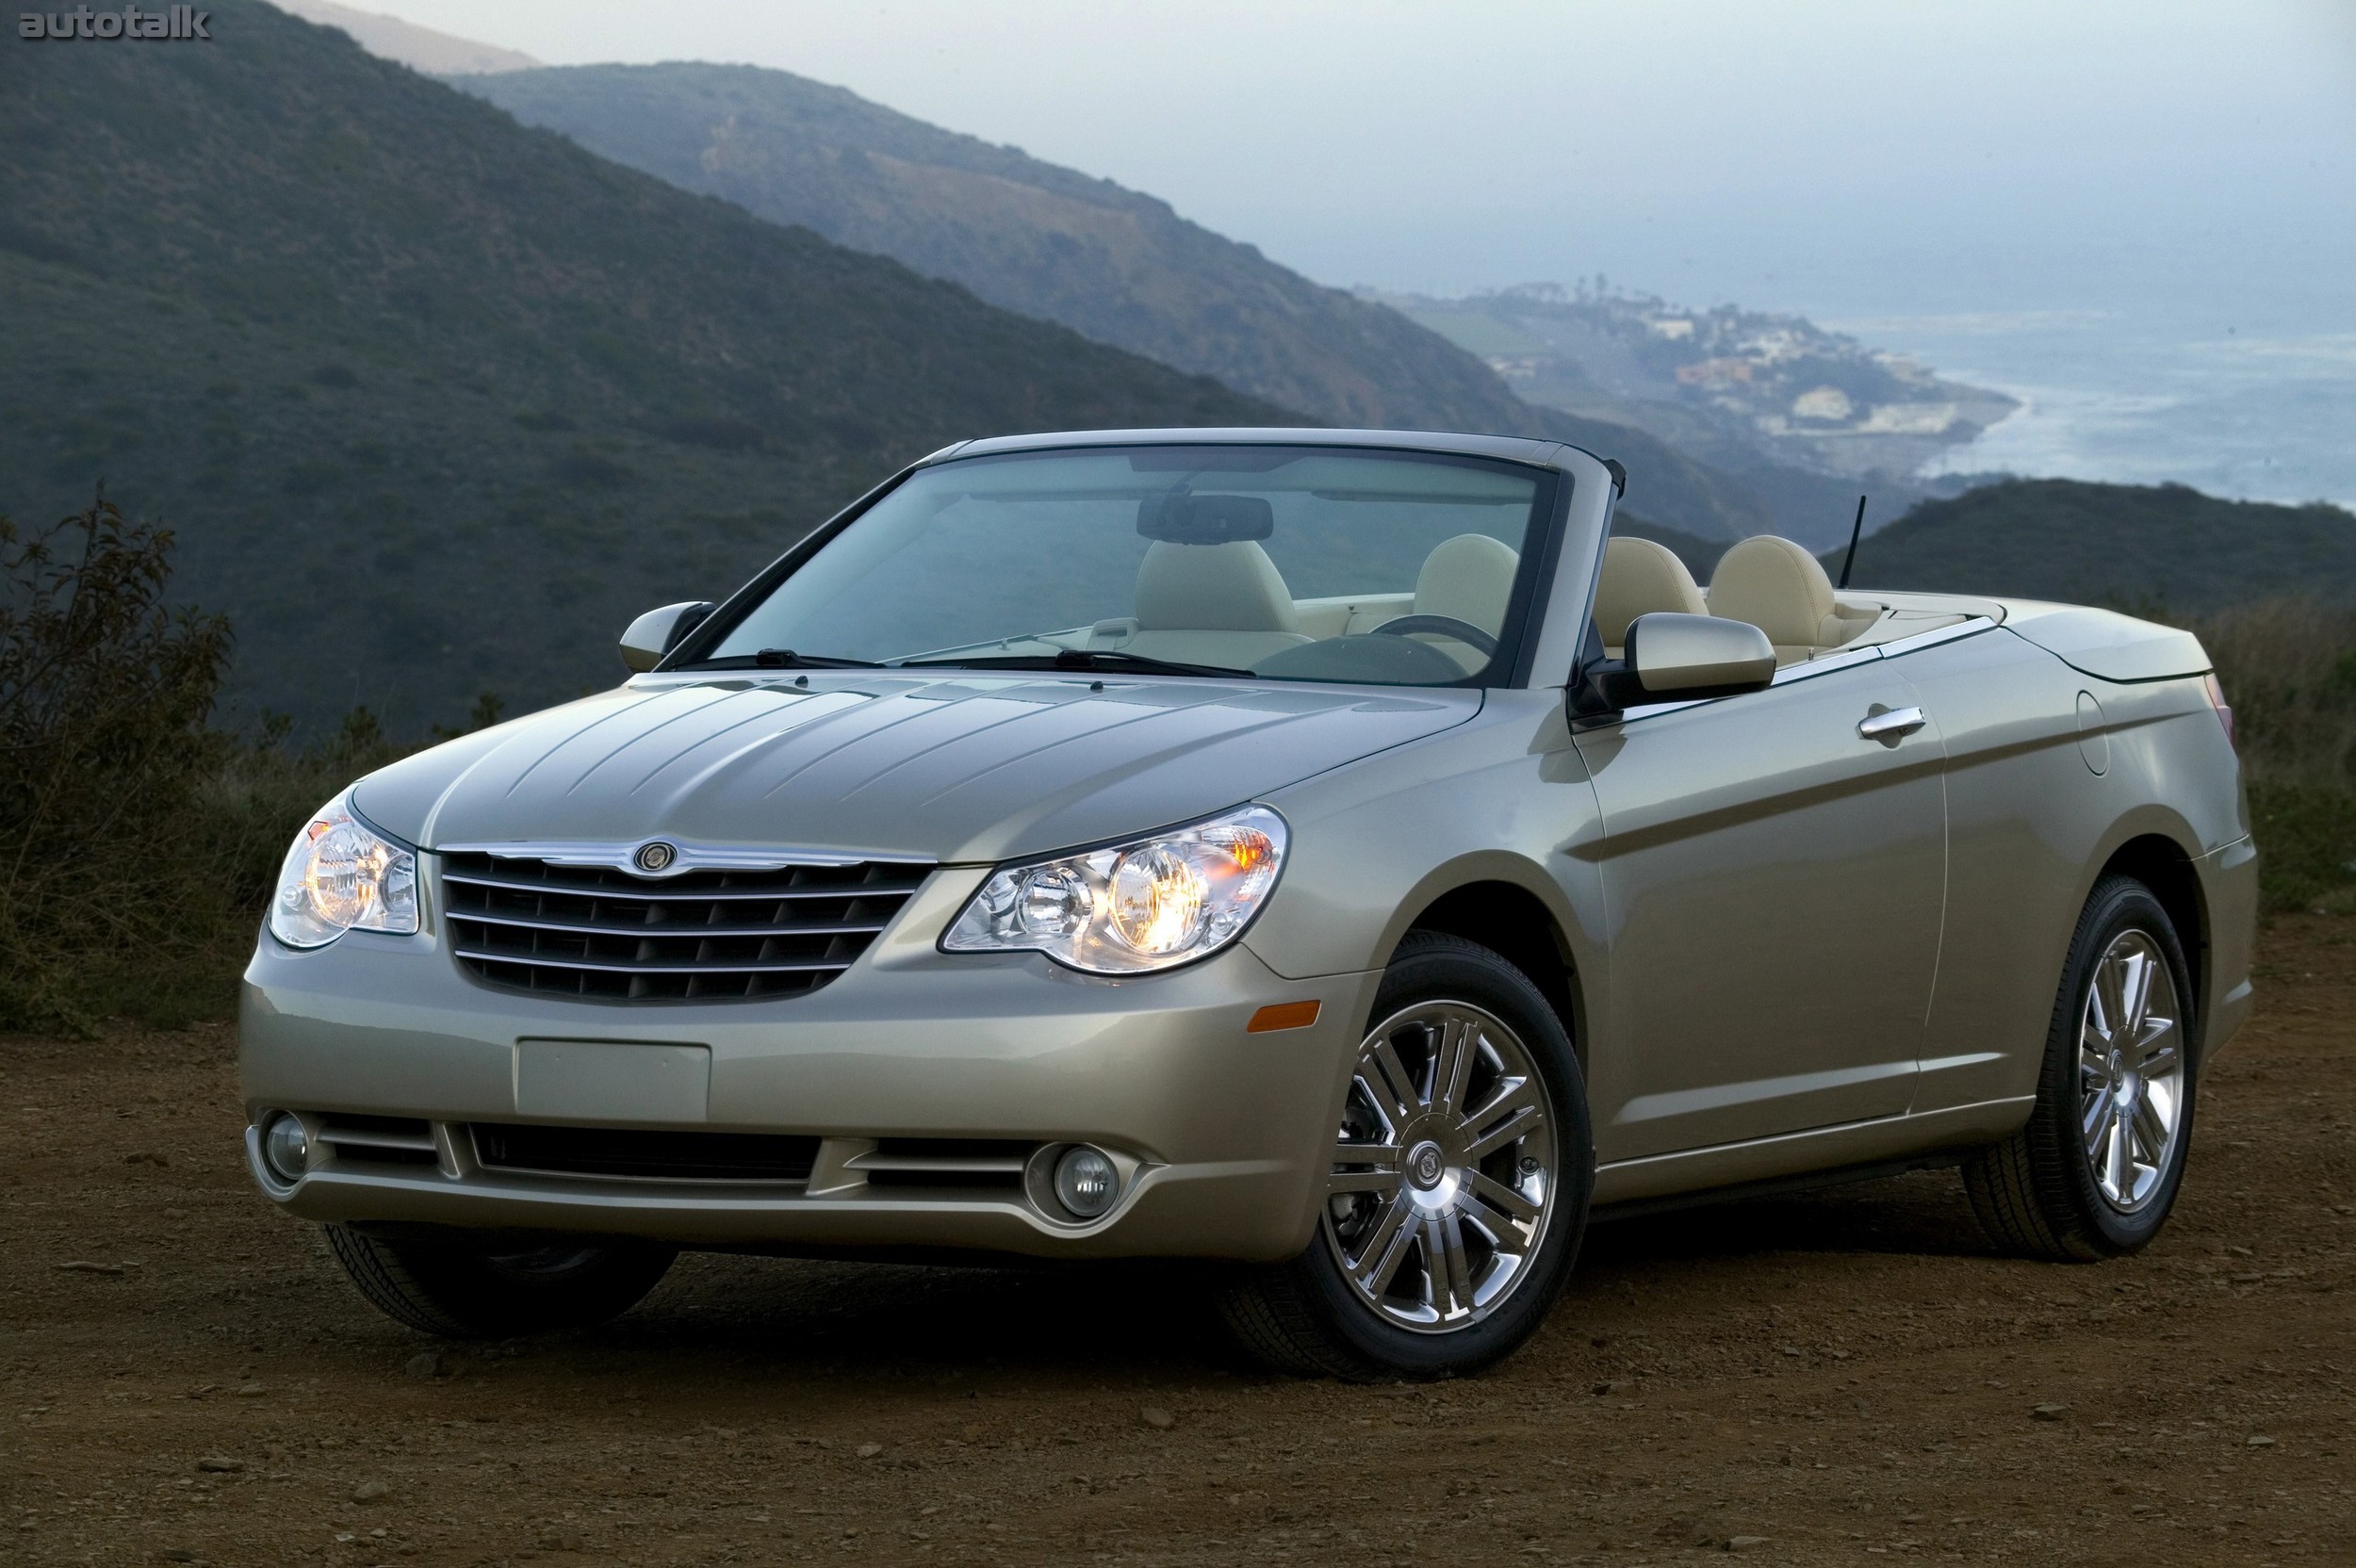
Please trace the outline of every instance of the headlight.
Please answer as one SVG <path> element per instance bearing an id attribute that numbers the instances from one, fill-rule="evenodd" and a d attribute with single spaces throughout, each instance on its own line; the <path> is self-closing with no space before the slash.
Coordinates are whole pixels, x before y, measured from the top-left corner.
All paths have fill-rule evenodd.
<path id="1" fill-rule="evenodd" d="M 296 948 L 320 947 L 354 927 L 407 935 L 418 930 L 415 854 L 384 839 L 354 816 L 341 795 L 319 811 L 298 835 L 284 862 L 270 914 L 269 929 L 279 940 Z"/>
<path id="2" fill-rule="evenodd" d="M 941 944 L 950 953 L 1033 950 L 1088 973 L 1126 974 L 1163 969 L 1212 954 L 1236 939 L 1266 901 L 1278 877 L 1287 832 L 1283 819 L 1267 808 L 1252 805 L 1199 825 L 1128 843 L 1004 869 L 993 874 L 952 924 Z"/>

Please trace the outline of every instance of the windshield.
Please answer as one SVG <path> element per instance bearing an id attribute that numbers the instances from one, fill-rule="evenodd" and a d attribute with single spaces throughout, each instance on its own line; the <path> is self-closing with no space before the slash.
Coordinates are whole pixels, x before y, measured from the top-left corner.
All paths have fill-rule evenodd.
<path id="1" fill-rule="evenodd" d="M 1519 571 L 1542 527 L 1546 476 L 1535 469 L 1475 459 L 1308 447 L 1113 448 L 1015 453 L 949 462 L 919 471 L 826 544 L 702 651 L 694 667 L 843 662 L 1235 673 L 1265 678 L 1433 685 L 1503 679 L 1526 592 Z"/>

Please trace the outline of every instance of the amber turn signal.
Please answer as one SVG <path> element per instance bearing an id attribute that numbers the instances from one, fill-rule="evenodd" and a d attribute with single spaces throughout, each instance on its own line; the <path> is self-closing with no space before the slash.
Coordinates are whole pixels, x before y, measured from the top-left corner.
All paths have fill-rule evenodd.
<path id="1" fill-rule="evenodd" d="M 1265 1005 L 1252 1016 L 1246 1030 L 1252 1033 L 1279 1031 L 1306 1027 L 1314 1023 L 1319 1015 L 1321 1004 L 1317 1000 Z"/>

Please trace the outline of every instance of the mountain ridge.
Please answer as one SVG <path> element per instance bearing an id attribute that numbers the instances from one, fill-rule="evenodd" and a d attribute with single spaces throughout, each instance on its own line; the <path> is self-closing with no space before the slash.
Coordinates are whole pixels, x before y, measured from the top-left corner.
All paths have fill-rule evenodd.
<path id="1" fill-rule="evenodd" d="M 14 306 L 9 352 L 0 356 L 0 510 L 28 527 L 85 507 L 101 479 L 119 504 L 179 534 L 177 593 L 233 617 L 240 640 L 233 698 L 318 723 L 362 700 L 413 731 L 488 687 L 522 707 L 564 697 L 618 675 L 611 639 L 648 603 L 723 595 L 820 519 L 904 463 L 969 435 L 1087 426 L 1301 423 L 1303 416 L 975 299 L 971 292 L 626 169 L 255 0 L 217 0 L 211 47 L 9 49 L 0 63 L 0 280 Z"/>
<path id="2" fill-rule="evenodd" d="M 1163 200 L 900 113 L 842 88 L 763 67 L 675 62 L 552 68 L 455 79 L 452 84 L 617 161 L 780 223 L 796 224 L 968 286 L 984 299 L 1308 412 L 1325 424 L 1477 432 L 1564 439 L 1622 461 L 1652 510 L 1695 534 L 1730 539 L 1779 526 L 1793 533 L 1843 528 L 1832 482 L 1792 472 L 1777 489 L 1705 465 L 1635 426 L 1523 400 L 1486 363 L 1389 307 L 1314 282 L 1184 217 Z"/>

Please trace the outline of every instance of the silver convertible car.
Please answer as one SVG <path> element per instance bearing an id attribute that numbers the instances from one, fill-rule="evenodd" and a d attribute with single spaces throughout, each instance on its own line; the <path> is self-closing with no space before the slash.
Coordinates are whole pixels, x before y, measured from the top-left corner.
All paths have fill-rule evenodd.
<path id="1" fill-rule="evenodd" d="M 958 444 L 908 468 L 811 533 L 728 600 L 652 610 L 624 635 L 621 687 L 447 743 L 359 779 L 301 831 L 242 988 L 242 1068 L 251 1171 L 271 1201 L 319 1224 L 362 1293 L 395 1318 L 437 1335 L 506 1335 L 609 1318 L 644 1297 L 680 1249 L 949 1260 L 1214 1259 L 1224 1315 L 1249 1347 L 1284 1368 L 1344 1377 L 1438 1377 L 1491 1363 L 1533 1332 L 1563 1284 L 1591 1217 L 1928 1166 L 1956 1165 L 1990 1236 L 2021 1253 L 2089 1261 L 2142 1248 L 2163 1225 L 2183 1178 L 2201 1071 L 2248 1013 L 2256 865 L 2224 696 L 2191 635 L 2096 609 L 1918 592 L 1837 591 L 1808 551 L 1775 536 L 1732 545 L 1703 590 L 1668 549 L 1612 531 L 1619 466 L 1546 441 L 1386 432 L 1175 430 L 1029 436 Z"/>

